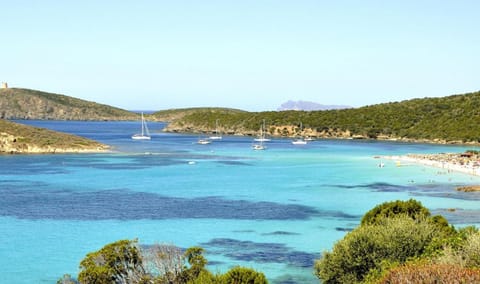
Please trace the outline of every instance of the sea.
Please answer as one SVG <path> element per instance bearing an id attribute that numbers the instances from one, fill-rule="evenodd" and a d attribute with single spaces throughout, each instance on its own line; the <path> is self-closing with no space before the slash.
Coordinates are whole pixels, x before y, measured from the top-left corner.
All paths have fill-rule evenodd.
<path id="1" fill-rule="evenodd" d="M 142 245 L 173 244 L 181 248 L 200 246 L 204 248 L 210 271 L 221 274 L 237 264 L 264 272 L 271 284 L 319 283 L 312 270 L 315 260 L 358 225 L 364 212 L 385 201 L 417 199 L 434 214 L 442 214 L 456 227 L 480 224 L 480 193 L 456 192 L 456 186 L 480 184 L 480 177 L 412 164 L 403 164 L 380 157 L 416 153 L 463 152 L 477 147 L 359 140 L 337 140 L 319 139 L 304 145 L 292 145 L 291 139 L 274 139 L 266 144 L 267 150 L 252 151 L 253 137 L 226 136 L 207 145 L 197 145 L 198 135 L 163 132 L 166 123 L 148 122 L 152 137 L 150 141 L 131 140 L 131 135 L 140 131 L 140 122 L 122 122 L 46 121 L 26 120 L 19 123 L 66 132 L 93 139 L 111 146 L 113 151 L 107 153 L 79 154 L 0 155 L 0 283 L 54 283 L 65 274 L 78 275 L 80 262 L 90 252 L 98 250 L 109 243 L 124 239 L 137 240 Z"/>

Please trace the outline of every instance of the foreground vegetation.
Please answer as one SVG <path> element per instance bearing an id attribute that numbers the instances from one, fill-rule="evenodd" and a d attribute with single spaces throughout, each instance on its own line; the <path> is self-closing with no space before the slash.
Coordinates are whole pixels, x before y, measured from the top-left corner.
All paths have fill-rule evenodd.
<path id="1" fill-rule="evenodd" d="M 315 262 L 314 273 L 322 283 L 363 283 L 367 284 L 420 283 L 480 283 L 480 233 L 475 227 L 468 227 L 457 230 L 441 216 L 431 216 L 429 210 L 416 200 L 388 202 L 378 205 L 364 215 L 359 226 L 334 245 L 332 251 L 324 252 L 322 258 Z M 56 282 L 60 284 L 83 283 L 119 283 L 184 284 L 261 284 L 268 283 L 264 274 L 249 268 L 235 267 L 223 274 L 214 274 L 205 268 L 208 262 L 203 255 L 203 248 L 193 247 L 183 251 L 174 245 L 160 244 L 149 246 L 142 246 L 135 240 L 122 240 L 107 245 L 98 251 L 90 253 L 81 261 L 78 281 L 67 275 Z"/>
<path id="2" fill-rule="evenodd" d="M 429 210 L 421 205 L 417 200 L 388 202 L 380 205 L 365 214 L 359 227 L 349 233 L 341 240 L 336 243 L 331 252 L 324 252 L 323 256 L 315 264 L 315 273 L 322 283 L 480 283 L 480 234 L 477 229 L 470 227 L 457 230 L 452 226 L 441 216 L 431 216 Z"/>
<path id="3" fill-rule="evenodd" d="M 208 262 L 203 255 L 203 249 L 199 247 L 191 247 L 183 253 L 181 249 L 173 245 L 161 244 L 150 246 L 140 246 L 136 240 L 122 240 L 107 245 L 98 251 L 90 253 L 80 263 L 80 272 L 78 276 L 78 282 L 69 275 L 65 275 L 56 283 L 60 284 L 75 283 L 88 284 L 95 283 L 99 284 L 116 283 L 169 284 L 264 284 L 268 283 L 263 273 L 258 272 L 252 269 L 236 266 L 224 274 L 214 274 L 205 268 Z"/>
<path id="4" fill-rule="evenodd" d="M 160 118 L 168 117 L 170 122 L 169 131 L 206 132 L 215 130 L 215 121 L 219 119 L 222 133 L 252 135 L 259 131 L 260 124 L 265 120 L 269 134 L 275 136 L 291 136 L 308 134 L 319 137 L 346 138 L 376 138 L 444 142 L 467 143 L 478 143 L 480 139 L 480 126 L 478 122 L 480 118 L 480 92 L 437 98 L 427 98 L 380 104 L 358 108 L 323 111 L 294 111 L 246 112 L 224 109 L 190 109 L 177 111 L 174 116 L 168 116 L 173 111 L 155 113 L 153 116 Z"/>

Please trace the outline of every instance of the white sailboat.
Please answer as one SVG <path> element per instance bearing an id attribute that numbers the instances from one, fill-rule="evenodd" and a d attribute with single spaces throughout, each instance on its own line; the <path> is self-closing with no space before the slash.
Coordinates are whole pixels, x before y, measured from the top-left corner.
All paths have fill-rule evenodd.
<path id="1" fill-rule="evenodd" d="M 252 147 L 253 150 L 265 150 L 266 148 L 267 147 L 262 144 L 264 143 L 260 143 L 258 144 L 253 144 Z"/>
<path id="2" fill-rule="evenodd" d="M 260 135 L 259 137 L 254 139 L 254 141 L 261 142 L 267 142 L 272 140 L 270 139 L 265 137 L 265 131 L 266 133 L 265 124 L 265 120 L 263 120 L 263 123 L 260 128 Z"/>
<path id="3" fill-rule="evenodd" d="M 215 135 L 209 137 L 209 139 L 214 140 L 220 140 L 223 138 L 221 137 L 223 136 L 219 135 L 218 126 L 218 120 L 217 118 L 216 123 Z"/>
<path id="4" fill-rule="evenodd" d="M 305 145 L 307 144 L 307 140 L 304 138 L 298 138 L 294 140 L 291 143 L 294 145 Z M 303 130 L 303 125 L 300 121 L 300 132 L 304 131 Z"/>
<path id="5" fill-rule="evenodd" d="M 260 143 L 255 143 L 252 145 L 252 149 L 255 150 L 265 150 L 266 148 L 266 147 L 263 142 L 263 141 L 258 142 Z"/>
<path id="6" fill-rule="evenodd" d="M 264 132 L 265 125 L 265 121 L 263 121 L 263 125 L 261 125 L 260 132 L 260 136 L 257 138 L 253 140 L 260 143 L 255 143 L 252 145 L 252 149 L 255 150 L 265 150 L 266 148 L 266 147 L 263 142 L 270 141 L 270 139 L 265 138 L 265 130 Z"/>
<path id="7" fill-rule="evenodd" d="M 211 140 L 203 138 L 200 138 L 197 142 L 197 144 L 205 145 L 210 144 L 211 144 Z"/>
<path id="8" fill-rule="evenodd" d="M 306 145 L 307 143 L 307 141 L 301 138 L 297 139 L 296 139 L 291 142 L 294 145 Z"/>
<path id="9" fill-rule="evenodd" d="M 142 111 L 141 116 L 141 133 L 139 134 L 134 134 L 131 138 L 135 140 L 149 140 L 151 139 L 147 124 L 145 120 Z"/>

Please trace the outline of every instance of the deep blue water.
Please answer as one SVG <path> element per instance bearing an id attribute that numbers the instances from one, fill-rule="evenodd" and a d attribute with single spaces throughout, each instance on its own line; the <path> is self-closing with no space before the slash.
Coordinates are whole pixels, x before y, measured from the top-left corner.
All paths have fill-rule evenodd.
<path id="1" fill-rule="evenodd" d="M 379 169 L 377 155 L 395 155 L 411 153 L 461 152 L 472 147 L 347 140 L 317 140 L 305 146 L 293 146 L 288 139 L 277 139 L 268 143 L 266 151 L 251 151 L 252 138 L 227 136 L 209 145 L 196 145 L 197 135 L 162 133 L 163 123 L 148 123 L 152 134 L 152 141 L 135 141 L 130 138 L 140 127 L 138 122 L 21 121 L 28 124 L 76 134 L 111 145 L 113 152 L 98 154 L 30 155 L 0 156 L 0 273 L 4 283 L 54 283 L 65 273 L 77 276 L 79 262 L 90 252 L 116 240 L 138 238 L 141 244 L 173 243 L 183 248 L 198 245 L 206 249 L 211 271 L 226 271 L 230 266 L 238 264 L 264 271 L 271 283 L 317 283 L 312 268 L 314 260 L 357 225 L 363 213 L 379 203 L 390 200 L 416 198 L 435 213 L 443 214 L 457 226 L 480 223 L 478 204 L 480 194 L 457 192 L 454 186 L 479 183 L 479 178 L 415 165 L 396 166 L 394 161 L 383 160 L 385 167 Z M 453 213 L 447 208 L 457 208 Z"/>

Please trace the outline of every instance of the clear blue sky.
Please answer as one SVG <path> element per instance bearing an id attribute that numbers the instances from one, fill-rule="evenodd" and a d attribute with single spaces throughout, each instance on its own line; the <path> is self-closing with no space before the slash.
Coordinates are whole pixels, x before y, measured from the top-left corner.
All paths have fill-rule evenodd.
<path id="1" fill-rule="evenodd" d="M 397 1 L 243 0 L 239 1 L 183 0 L 159 1 L 44 1 L 0 0 L 0 81 L 7 81 L 11 87 L 22 87 L 58 93 L 129 109 L 155 110 L 199 106 L 223 106 L 254 111 L 273 110 L 287 100 L 305 100 L 319 103 L 358 106 L 423 97 L 435 97 L 480 90 L 480 1 L 405 0 Z"/>

